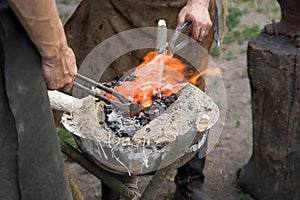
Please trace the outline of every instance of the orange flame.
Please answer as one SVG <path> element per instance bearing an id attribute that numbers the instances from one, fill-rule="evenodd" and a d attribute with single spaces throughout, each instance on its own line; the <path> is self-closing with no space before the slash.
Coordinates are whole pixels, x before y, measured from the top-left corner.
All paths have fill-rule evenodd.
<path id="1" fill-rule="evenodd" d="M 160 54 L 156 52 L 150 52 L 144 57 L 144 61 L 136 68 L 134 72 L 136 77 L 135 80 L 131 81 L 124 82 L 122 85 L 114 87 L 114 90 L 122 94 L 134 103 L 141 103 L 144 108 L 150 107 L 153 103 L 153 99 L 162 95 L 166 96 L 170 96 L 172 94 L 177 93 L 184 87 L 185 83 L 189 82 L 195 84 L 198 78 L 208 72 L 206 69 L 203 73 L 195 72 L 189 72 L 186 65 L 178 59 L 173 57 L 168 52 Z M 107 93 L 106 95 L 110 98 L 116 99 Z"/>

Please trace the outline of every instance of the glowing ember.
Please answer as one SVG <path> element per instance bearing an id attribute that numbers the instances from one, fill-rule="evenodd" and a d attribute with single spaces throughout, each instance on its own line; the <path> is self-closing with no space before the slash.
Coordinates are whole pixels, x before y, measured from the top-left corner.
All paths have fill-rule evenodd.
<path id="1" fill-rule="evenodd" d="M 201 75 L 213 75 L 221 73 L 217 70 L 205 70 L 202 72 L 198 72 L 197 70 L 191 69 L 181 61 L 179 59 L 175 58 L 168 52 L 160 54 L 156 52 L 150 52 L 144 57 L 144 61 L 135 69 L 134 73 L 126 76 L 127 81 L 129 77 L 135 77 L 128 81 L 121 82 L 112 89 L 120 93 L 135 104 L 140 103 L 142 106 L 139 113 L 131 116 L 124 115 L 119 111 L 115 109 L 110 105 L 105 105 L 106 121 L 110 128 L 120 137 L 127 136 L 133 136 L 135 132 L 165 111 L 171 104 L 177 100 L 177 94 L 188 82 L 196 84 Z M 105 94 L 110 98 L 117 100 L 116 98 L 109 94 Z"/>
<path id="2" fill-rule="evenodd" d="M 158 52 L 150 52 L 144 57 L 144 61 L 135 69 L 134 74 L 136 78 L 132 81 L 128 81 L 119 86 L 114 87 L 114 90 L 122 94 L 134 103 L 142 103 L 143 108 L 147 108 L 153 104 L 153 99 L 163 96 L 169 96 L 178 93 L 184 86 L 188 81 L 185 77 L 186 69 L 186 65 L 182 63 L 179 59 L 172 57 L 168 52 L 161 54 L 156 53 Z M 110 98 L 114 98 L 112 96 L 108 95 Z"/>

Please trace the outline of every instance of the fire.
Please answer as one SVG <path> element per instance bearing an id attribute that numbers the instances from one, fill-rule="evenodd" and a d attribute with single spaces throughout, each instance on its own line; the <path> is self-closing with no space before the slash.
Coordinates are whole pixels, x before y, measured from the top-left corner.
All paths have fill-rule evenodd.
<path id="1" fill-rule="evenodd" d="M 187 66 L 183 62 L 178 59 L 174 57 L 168 52 L 162 53 L 160 54 L 156 52 L 150 52 L 144 57 L 144 61 L 135 69 L 134 73 L 136 78 L 132 81 L 128 81 L 119 86 L 114 87 L 114 90 L 122 94 L 134 103 L 141 103 L 144 108 L 150 107 L 153 103 L 153 99 L 157 97 L 166 96 L 177 93 L 183 88 L 185 84 L 189 82 L 195 84 L 198 78 L 208 72 L 207 70 L 200 74 L 197 70 L 192 71 L 187 70 Z M 111 98 L 116 99 L 108 94 L 106 95 Z"/>

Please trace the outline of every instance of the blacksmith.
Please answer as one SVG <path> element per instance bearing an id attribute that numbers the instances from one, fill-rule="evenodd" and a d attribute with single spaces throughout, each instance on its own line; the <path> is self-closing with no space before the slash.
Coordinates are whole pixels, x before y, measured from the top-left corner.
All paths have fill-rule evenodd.
<path id="1" fill-rule="evenodd" d="M 91 50 L 97 45 L 106 39 L 120 32 L 140 27 L 153 27 L 157 26 L 157 21 L 162 18 L 166 20 L 169 28 L 175 28 L 181 25 L 186 21 L 192 22 L 192 27 L 191 36 L 200 43 L 209 52 L 211 46 L 213 41 L 214 34 L 213 25 L 215 21 L 215 0 L 210 0 L 141 0 L 108 0 L 96 1 L 86 0 L 81 2 L 77 9 L 65 26 L 69 44 L 74 51 L 79 65 Z M 177 188 L 175 194 L 175 199 L 181 200 L 190 199 L 205 199 L 203 192 L 202 185 L 204 180 L 203 169 L 205 160 L 204 155 L 198 155 L 185 165 L 179 168 L 175 180 Z M 146 54 L 142 50 L 133 52 L 129 55 L 122 56 L 107 69 L 101 78 L 101 82 L 117 80 L 132 67 L 138 66 L 141 58 Z M 119 196 L 109 189 L 106 185 L 102 184 L 102 198 L 106 200 L 111 200 L 119 199 Z M 201 90 L 205 88 L 202 80 L 199 84 Z"/>
<path id="2" fill-rule="evenodd" d="M 54 0 L 8 0 L 7 2 L 0 0 L 0 120 L 0 199 L 11 200 L 21 199 L 26 200 L 68 200 L 72 199 L 68 182 L 65 175 L 62 157 L 57 139 L 56 131 L 46 89 L 60 89 L 66 92 L 71 89 L 77 71 L 75 57 L 72 50 L 68 47 L 62 24 L 59 18 Z"/>

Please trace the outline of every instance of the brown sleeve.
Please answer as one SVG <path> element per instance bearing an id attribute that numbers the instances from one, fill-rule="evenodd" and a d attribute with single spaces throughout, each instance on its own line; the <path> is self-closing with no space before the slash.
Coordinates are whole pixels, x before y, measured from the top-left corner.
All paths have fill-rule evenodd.
<path id="1" fill-rule="evenodd" d="M 28 34 L 30 38 L 37 48 L 41 55 L 43 59 L 51 59 L 61 51 L 67 47 L 66 37 L 64 32 L 62 23 L 59 17 L 55 2 L 55 0 L 21 0 L 23 1 L 15 0 L 7 0 L 13 10 Z"/>

